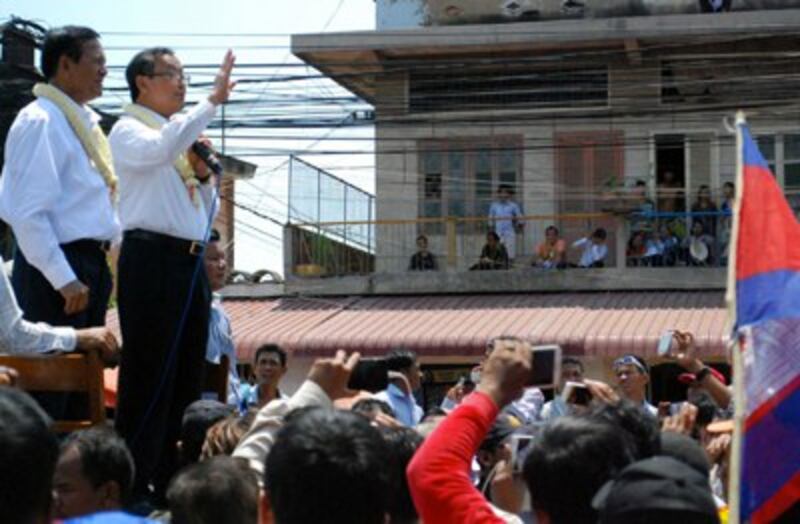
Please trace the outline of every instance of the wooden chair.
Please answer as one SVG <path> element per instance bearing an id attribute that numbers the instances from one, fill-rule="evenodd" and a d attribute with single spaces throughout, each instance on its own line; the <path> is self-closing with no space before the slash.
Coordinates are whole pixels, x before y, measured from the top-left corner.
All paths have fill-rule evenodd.
<path id="1" fill-rule="evenodd" d="M 19 374 L 18 387 L 29 392 L 79 392 L 88 394 L 89 404 L 89 418 L 81 420 L 55 420 L 53 428 L 58 433 L 69 432 L 90 427 L 102 423 L 106 420 L 104 405 L 103 363 L 95 351 L 85 353 L 73 353 L 39 356 L 24 356 L 0 354 L 0 364 L 17 370 Z"/>

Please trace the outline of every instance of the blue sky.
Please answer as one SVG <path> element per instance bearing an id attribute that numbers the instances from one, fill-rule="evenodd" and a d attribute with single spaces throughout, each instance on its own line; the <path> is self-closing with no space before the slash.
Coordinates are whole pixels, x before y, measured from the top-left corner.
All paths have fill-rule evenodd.
<path id="1" fill-rule="evenodd" d="M 218 63 L 228 46 L 234 50 L 239 64 L 276 64 L 272 69 L 235 71 L 234 76 L 303 73 L 305 69 L 280 69 L 277 65 L 298 63 L 289 50 L 289 34 L 373 29 L 375 24 L 375 5 L 373 0 L 259 0 L 193 1 L 147 0 L 125 1 L 95 0 L 0 0 L 0 20 L 14 15 L 37 22 L 46 27 L 73 24 L 90 26 L 101 33 L 111 71 L 106 83 L 107 87 L 124 85 L 122 68 L 138 49 L 155 45 L 164 45 L 174 48 L 184 64 Z M 246 212 L 237 211 L 236 265 L 238 269 L 252 270 L 264 268 L 283 272 L 280 227 Z M 286 168 L 276 169 L 287 157 L 269 156 L 246 158 L 260 166 L 254 181 L 238 184 L 237 200 L 279 220 L 286 220 Z M 371 149 L 371 143 L 341 141 L 317 143 L 303 158 L 371 191 L 374 185 L 371 155 L 347 156 L 313 156 L 313 149 Z M 318 138 L 326 133 L 326 129 L 264 132 L 295 136 L 298 140 L 229 140 L 230 153 L 235 154 L 237 148 L 257 144 L 259 148 L 304 151 Z M 345 94 L 330 82 L 317 80 L 301 87 L 271 84 L 258 88 L 284 94 L 296 89 L 324 94 Z M 123 94 L 106 94 L 103 103 L 127 103 Z M 371 136 L 372 130 L 337 131 L 339 136 Z M 308 109 L 298 105 L 287 109 L 301 114 Z M 245 90 L 238 96 L 249 96 Z"/>

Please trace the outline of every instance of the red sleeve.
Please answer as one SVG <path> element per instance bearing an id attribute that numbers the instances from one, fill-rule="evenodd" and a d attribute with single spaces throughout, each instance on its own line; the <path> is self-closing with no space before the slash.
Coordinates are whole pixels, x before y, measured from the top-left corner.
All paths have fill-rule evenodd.
<path id="1" fill-rule="evenodd" d="M 497 416 L 498 408 L 488 396 L 476 392 L 466 398 L 436 429 L 425 441 L 413 458 L 407 471 L 410 490 L 421 521 L 434 524 L 461 523 L 501 524 L 506 522 L 495 515 L 486 499 L 472 484 L 469 474 L 471 462 L 486 434 Z"/>

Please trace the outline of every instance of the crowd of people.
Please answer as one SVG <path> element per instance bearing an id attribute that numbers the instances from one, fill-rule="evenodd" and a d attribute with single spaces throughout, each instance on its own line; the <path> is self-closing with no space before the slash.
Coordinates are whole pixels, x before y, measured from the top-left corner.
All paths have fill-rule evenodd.
<path id="1" fill-rule="evenodd" d="M 538 388 L 527 386 L 532 373 L 531 345 L 519 339 L 504 336 L 488 342 L 486 354 L 467 379 L 454 384 L 440 405 L 424 411 L 416 399 L 422 377 L 415 353 L 399 349 L 386 356 L 389 386 L 376 394 L 349 389 L 350 377 L 361 356 L 340 351 L 332 358 L 316 359 L 299 389 L 289 397 L 279 389 L 286 356 L 278 346 L 266 345 L 258 351 L 254 361 L 265 360 L 262 372 L 255 403 L 244 409 L 235 403 L 201 399 L 190 404 L 179 419 L 179 437 L 172 452 L 178 467 L 167 483 L 163 502 L 136 497 L 137 464 L 125 441 L 109 425 L 71 433 L 59 441 L 46 414 L 27 394 L 6 385 L 0 389 L 0 469 L 17 473 L 0 478 L 0 521 L 24 524 L 51 522 L 171 522 L 179 524 L 348 523 L 487 522 L 522 523 L 717 523 L 725 520 L 731 440 L 731 395 L 724 376 L 697 358 L 692 335 L 676 331 L 671 359 L 686 370 L 679 380 L 687 386 L 686 402 L 653 406 L 648 400 L 649 366 L 637 355 L 626 355 L 613 362 L 614 385 L 587 376 L 581 359 L 564 356 L 557 388 L 549 402 Z"/>
<path id="2" fill-rule="evenodd" d="M 730 237 L 732 204 L 736 189 L 730 181 L 722 186 L 722 201 L 719 207 L 714 203 L 709 186 L 699 185 L 696 200 L 687 213 L 683 204 L 683 190 L 673 189 L 674 174 L 668 170 L 659 189 L 659 206 L 647 196 L 647 187 L 645 181 L 637 180 L 632 190 L 624 196 L 634 206 L 630 211 L 630 234 L 626 249 L 626 266 L 660 267 L 681 265 L 706 267 L 727 264 L 727 247 Z M 606 229 L 598 228 L 568 244 L 554 224 L 545 228 L 543 241 L 536 245 L 533 256 L 528 262 L 516 256 L 518 234 L 524 232 L 525 220 L 520 207 L 513 199 L 514 192 L 511 186 L 503 184 L 498 187 L 496 200 L 491 204 L 485 243 L 476 262 L 470 266 L 469 270 L 505 270 L 526 265 L 546 269 L 587 268 L 605 267 L 608 251 Z M 409 271 L 434 271 L 440 269 L 436 256 L 429 251 L 427 235 L 419 235 L 416 240 L 418 249 L 412 256 L 408 267 Z M 687 218 L 691 225 L 687 230 Z"/>

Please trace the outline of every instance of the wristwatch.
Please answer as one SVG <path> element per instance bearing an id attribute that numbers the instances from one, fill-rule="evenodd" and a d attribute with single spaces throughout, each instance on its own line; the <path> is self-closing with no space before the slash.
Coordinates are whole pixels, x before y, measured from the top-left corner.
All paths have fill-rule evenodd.
<path id="1" fill-rule="evenodd" d="M 695 376 L 695 379 L 697 383 L 702 383 L 705 378 L 710 374 L 711 370 L 708 366 L 704 366 Z"/>

